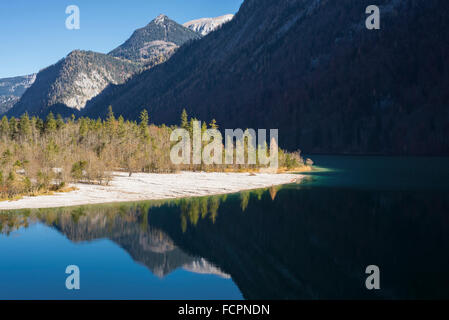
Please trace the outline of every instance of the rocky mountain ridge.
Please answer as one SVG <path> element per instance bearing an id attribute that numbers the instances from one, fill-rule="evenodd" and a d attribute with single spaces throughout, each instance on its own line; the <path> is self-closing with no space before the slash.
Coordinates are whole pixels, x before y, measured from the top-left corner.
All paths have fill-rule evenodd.
<path id="1" fill-rule="evenodd" d="M 168 59 L 173 54 L 175 50 L 188 41 L 196 40 L 202 38 L 198 34 L 168 18 L 167 16 L 162 14 L 157 17 L 146 26 L 135 31 L 132 35 L 126 42 L 109 53 L 109 55 L 120 58 L 151 65 L 155 65 Z"/>
<path id="2" fill-rule="evenodd" d="M 88 101 L 95 97 L 111 85 L 117 85 L 125 83 L 132 76 L 144 70 L 166 61 L 180 46 L 186 42 L 199 39 L 201 35 L 190 30 L 175 22 L 164 15 L 160 15 L 143 28 L 136 30 L 130 38 L 123 44 L 109 53 L 105 54 L 88 51 L 75 50 L 66 57 L 55 64 L 41 71 L 35 76 L 36 80 L 21 98 L 17 97 L 12 102 L 7 100 L 3 104 L 10 106 L 14 103 L 14 107 L 8 110 L 7 116 L 18 116 L 26 112 L 30 115 L 45 117 L 49 112 L 58 113 L 64 116 L 68 116 L 79 113 L 86 105 Z"/>
<path id="3" fill-rule="evenodd" d="M 30 75 L 7 78 L 0 79 L 0 115 L 6 112 L 13 107 L 23 94 L 34 82 L 36 78 L 36 74 L 32 74 Z"/>
<path id="4" fill-rule="evenodd" d="M 185 27 L 204 36 L 205 36 L 221 27 L 224 24 L 232 20 L 234 16 L 233 14 L 229 14 L 214 18 L 204 18 L 190 21 L 182 25 Z"/>
<path id="5" fill-rule="evenodd" d="M 40 71 L 36 76 L 36 80 L 30 88 L 25 92 L 21 98 L 7 114 L 11 116 L 19 116 L 27 111 L 29 115 L 42 115 L 51 111 L 65 116 L 69 116 L 83 109 L 87 102 L 100 93 L 110 84 L 122 84 L 134 74 L 141 70 L 141 66 L 136 63 L 120 59 L 96 52 L 76 50 L 72 52 L 65 58 L 53 65 Z"/>

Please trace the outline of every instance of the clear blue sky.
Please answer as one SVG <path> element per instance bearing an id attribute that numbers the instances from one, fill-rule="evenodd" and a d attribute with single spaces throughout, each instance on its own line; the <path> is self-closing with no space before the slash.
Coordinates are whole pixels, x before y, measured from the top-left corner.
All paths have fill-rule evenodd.
<path id="1" fill-rule="evenodd" d="M 165 14 L 179 23 L 184 23 L 190 20 L 205 17 L 213 17 L 237 12 L 243 0 L 72 0 L 0 0 L 0 78 L 29 74 L 55 63 L 74 49 L 89 50 L 106 53 L 124 42 L 132 33 L 136 29 L 144 26 L 161 13 Z M 81 30 L 67 30 L 65 26 L 66 15 L 65 10 L 68 5 L 76 5 L 80 8 Z"/>

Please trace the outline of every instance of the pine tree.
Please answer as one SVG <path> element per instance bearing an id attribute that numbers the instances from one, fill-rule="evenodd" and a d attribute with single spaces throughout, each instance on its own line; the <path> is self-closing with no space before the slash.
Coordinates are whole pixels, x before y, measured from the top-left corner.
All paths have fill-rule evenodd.
<path id="1" fill-rule="evenodd" d="M 17 121 L 15 117 L 11 117 L 9 121 L 9 130 L 10 136 L 13 140 L 18 134 L 18 125 Z"/>
<path id="2" fill-rule="evenodd" d="M 208 125 L 212 128 L 210 129 L 217 129 L 219 128 L 215 119 L 212 119 L 211 123 Z"/>
<path id="3" fill-rule="evenodd" d="M 188 130 L 191 137 L 193 137 L 193 134 L 194 122 L 197 121 L 199 120 L 195 118 L 191 118 L 188 126 Z"/>
<path id="4" fill-rule="evenodd" d="M 45 128 L 45 132 L 49 134 L 56 132 L 57 126 L 57 125 L 56 121 L 52 112 L 50 112 L 47 117 L 46 119 Z"/>
<path id="5" fill-rule="evenodd" d="M 57 116 L 56 125 L 57 129 L 61 129 L 65 127 L 64 126 L 65 124 L 63 119 L 61 115 L 59 113 Z"/>
<path id="6" fill-rule="evenodd" d="M 115 133 L 116 121 L 112 108 L 112 106 L 109 106 L 108 110 L 108 114 L 106 122 L 107 131 L 110 137 L 113 137 Z"/>
<path id="7" fill-rule="evenodd" d="M 188 115 L 186 111 L 186 109 L 183 109 L 181 116 L 181 125 L 180 123 L 181 128 L 188 130 L 189 125 L 188 120 Z"/>
<path id="8" fill-rule="evenodd" d="M 30 120 L 27 112 L 21 116 L 18 127 L 20 136 L 23 138 L 29 137 L 31 134 L 31 127 Z"/>
<path id="9" fill-rule="evenodd" d="M 94 127 L 96 131 L 100 131 L 102 128 L 102 122 L 101 118 L 97 118 L 97 119 L 94 124 Z"/>
<path id="10" fill-rule="evenodd" d="M 1 121 L 0 124 L 0 138 L 6 139 L 9 135 L 9 124 L 8 120 L 6 116 L 4 116 Z"/>
<path id="11" fill-rule="evenodd" d="M 43 134 L 45 129 L 45 125 L 43 120 L 39 118 L 36 119 L 36 125 L 35 123 L 36 128 L 39 132 L 39 133 Z"/>
<path id="12" fill-rule="evenodd" d="M 117 131 L 118 137 L 122 138 L 124 137 L 126 133 L 126 129 L 125 122 L 123 116 L 120 116 L 118 119 L 118 129 Z"/>
<path id="13" fill-rule="evenodd" d="M 207 128 L 207 124 L 208 123 L 204 122 L 203 121 L 201 129 L 201 133 L 204 134 L 206 132 Z"/>
<path id="14" fill-rule="evenodd" d="M 141 136 L 146 139 L 149 138 L 150 134 L 148 127 L 149 121 L 149 117 L 148 112 L 145 108 L 140 114 L 140 119 L 141 121 L 139 125 L 140 131 Z"/>
<path id="15" fill-rule="evenodd" d="M 86 137 L 86 136 L 88 132 L 88 122 L 84 117 L 79 120 L 79 133 L 80 137 Z"/>
<path id="16" fill-rule="evenodd" d="M 108 114 L 107 118 L 108 120 L 111 119 L 115 120 L 115 118 L 111 104 L 108 108 Z"/>

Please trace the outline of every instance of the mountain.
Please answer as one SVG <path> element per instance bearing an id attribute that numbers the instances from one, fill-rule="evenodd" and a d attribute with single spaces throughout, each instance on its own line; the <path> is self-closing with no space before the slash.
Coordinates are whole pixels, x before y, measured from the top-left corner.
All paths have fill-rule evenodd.
<path id="1" fill-rule="evenodd" d="M 229 15 L 224 15 L 219 17 L 213 18 L 204 18 L 187 22 L 183 26 L 204 36 L 210 33 L 211 32 L 216 30 L 224 24 L 232 20 L 234 16 L 233 14 L 227 14 Z"/>
<path id="2" fill-rule="evenodd" d="M 122 214 L 106 214 L 100 210 L 96 213 L 95 209 L 87 214 L 82 214 L 78 216 L 80 212 L 64 213 L 58 215 L 58 219 L 51 225 L 53 227 L 72 241 L 76 243 L 89 241 L 93 241 L 106 238 L 114 242 L 122 248 L 137 262 L 145 266 L 155 275 L 162 278 L 180 268 L 193 273 L 217 275 L 223 278 L 229 278 L 229 276 L 218 268 L 203 258 L 190 255 L 178 248 L 170 237 L 161 230 L 148 226 L 145 228 L 139 223 L 139 216 L 134 212 L 129 212 L 123 211 Z"/>
<path id="3" fill-rule="evenodd" d="M 22 95 L 34 82 L 36 78 L 36 74 L 30 74 L 32 75 L 21 76 L 9 78 L 0 79 L 0 115 L 6 112 L 13 107 L 14 104 L 19 100 Z"/>
<path id="4" fill-rule="evenodd" d="M 99 94 L 110 85 L 122 84 L 133 75 L 167 60 L 179 46 L 188 41 L 201 38 L 200 35 L 171 20 L 166 15 L 160 15 L 145 27 L 134 32 L 130 39 L 107 55 L 95 52 L 78 50 L 71 52 L 68 56 L 57 63 L 37 73 L 36 81 L 26 92 L 20 100 L 6 115 L 11 116 L 19 116 L 26 112 L 31 115 L 36 115 L 44 117 L 51 111 L 66 116 L 77 113 L 85 107 L 87 102 Z"/>
<path id="5" fill-rule="evenodd" d="M 175 50 L 188 41 L 195 40 L 201 38 L 198 34 L 171 20 L 165 15 L 160 15 L 143 28 L 136 30 L 128 40 L 123 44 L 109 53 L 112 56 L 152 65 L 165 61 L 173 54 Z"/>
<path id="6" fill-rule="evenodd" d="M 366 8 L 373 3 L 368 0 L 292 0 L 288 1 L 268 0 L 246 0 L 232 21 L 200 40 L 182 47 L 165 63 L 134 77 L 129 82 L 98 97 L 87 106 L 85 114 L 92 116 L 105 116 L 108 105 L 112 105 L 114 112 L 129 118 L 137 118 L 142 106 L 148 107 L 154 121 L 168 124 L 177 123 L 182 109 L 186 108 L 190 115 L 207 120 L 215 118 L 222 128 L 280 128 L 280 144 L 289 149 L 299 148 L 308 153 L 445 154 L 449 154 L 449 90 L 449 67 L 445 62 L 449 60 L 449 47 L 442 44 L 449 36 L 449 2 L 434 0 L 377 0 L 381 13 L 381 30 L 366 30 Z"/>
<path id="7" fill-rule="evenodd" d="M 137 64 L 99 53 L 87 51 L 79 51 L 77 50 L 72 52 L 65 58 L 61 60 L 57 63 L 39 72 L 33 85 L 25 92 L 20 100 L 7 114 L 10 116 L 19 116 L 25 112 L 31 115 L 44 115 L 51 111 L 67 116 L 83 109 L 87 101 L 93 98 L 101 92 L 110 84 L 119 84 L 124 82 L 133 74 L 139 71 L 141 67 Z"/>

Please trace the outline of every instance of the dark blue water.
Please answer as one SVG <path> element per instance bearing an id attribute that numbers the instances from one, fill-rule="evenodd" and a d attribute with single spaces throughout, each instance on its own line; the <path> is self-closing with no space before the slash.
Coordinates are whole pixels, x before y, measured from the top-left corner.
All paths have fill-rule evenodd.
<path id="1" fill-rule="evenodd" d="M 404 158 L 315 156 L 316 171 L 309 173 L 304 183 L 231 195 L 177 200 L 41 210 L 27 210 L 0 213 L 0 299 L 301 299 L 410 299 L 449 298 L 449 158 Z M 381 290 L 369 291 L 365 286 L 367 265 L 378 265 L 381 273 Z M 81 289 L 76 291 L 67 290 L 65 268 L 69 265 L 79 265 Z"/>

